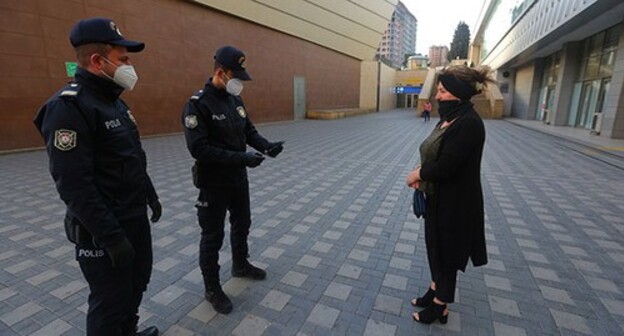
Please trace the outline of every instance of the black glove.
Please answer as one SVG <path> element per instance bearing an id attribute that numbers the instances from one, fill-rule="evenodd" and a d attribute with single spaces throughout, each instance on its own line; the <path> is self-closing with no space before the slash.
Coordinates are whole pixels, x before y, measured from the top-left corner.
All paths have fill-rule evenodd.
<path id="1" fill-rule="evenodd" d="M 273 158 L 277 157 L 283 150 L 283 147 L 284 141 L 278 141 L 280 142 L 269 143 L 269 147 L 265 150 L 265 154 Z"/>
<path id="2" fill-rule="evenodd" d="M 111 246 L 104 248 L 108 254 L 112 264 L 112 268 L 123 268 L 127 266 L 131 262 L 135 255 L 135 252 L 132 246 L 126 237 L 124 237 L 123 240 Z"/>
<path id="3" fill-rule="evenodd" d="M 157 222 L 160 218 L 162 213 L 162 208 L 161 204 L 158 199 L 156 199 L 149 202 L 148 201 L 148 205 L 152 212 L 152 215 L 150 219 L 152 223 L 153 223 Z"/>
<path id="4" fill-rule="evenodd" d="M 251 152 L 247 152 L 246 154 L 245 152 L 244 162 L 247 167 L 253 168 L 258 166 L 262 163 L 265 158 L 262 154 L 257 152 L 253 153 Z"/>

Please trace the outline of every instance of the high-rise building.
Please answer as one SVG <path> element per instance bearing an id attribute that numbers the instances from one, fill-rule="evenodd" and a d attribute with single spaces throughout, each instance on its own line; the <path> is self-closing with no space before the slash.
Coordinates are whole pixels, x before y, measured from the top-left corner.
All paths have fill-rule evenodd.
<path id="1" fill-rule="evenodd" d="M 449 64 L 448 58 L 448 54 L 449 50 L 447 46 L 431 46 L 429 49 L 429 53 L 430 67 L 434 68 L 440 66 L 445 66 Z"/>
<path id="2" fill-rule="evenodd" d="M 400 68 L 404 65 L 405 55 L 411 55 L 415 54 L 416 40 L 417 20 L 414 16 L 405 6 L 401 1 L 399 1 L 392 16 L 391 20 L 388 25 L 388 28 L 383 35 L 382 40 L 378 49 L 377 55 L 389 60 L 394 67 Z"/>

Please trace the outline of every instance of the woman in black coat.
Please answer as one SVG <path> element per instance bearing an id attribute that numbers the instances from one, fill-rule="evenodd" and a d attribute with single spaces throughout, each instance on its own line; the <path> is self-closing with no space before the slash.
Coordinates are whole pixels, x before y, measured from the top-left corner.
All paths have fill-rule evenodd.
<path id="1" fill-rule="evenodd" d="M 452 66 L 443 70 L 439 77 L 438 91 L 436 95 L 441 120 L 420 147 L 421 157 L 421 165 L 416 167 L 408 176 L 407 183 L 410 187 L 424 191 L 426 196 L 425 237 L 427 253 L 432 279 L 429 289 L 423 297 L 412 300 L 412 305 L 426 308 L 412 315 L 415 320 L 422 323 L 431 323 L 437 319 L 446 324 L 448 317 L 447 303 L 453 303 L 458 269 L 464 272 L 469 258 L 475 267 L 485 265 L 487 260 L 484 226 L 484 208 L 480 176 L 482 155 L 485 139 L 485 131 L 483 123 L 470 101 L 471 97 L 480 92 L 481 85 L 494 82 L 489 76 L 490 68 L 475 69 L 464 66 Z"/>

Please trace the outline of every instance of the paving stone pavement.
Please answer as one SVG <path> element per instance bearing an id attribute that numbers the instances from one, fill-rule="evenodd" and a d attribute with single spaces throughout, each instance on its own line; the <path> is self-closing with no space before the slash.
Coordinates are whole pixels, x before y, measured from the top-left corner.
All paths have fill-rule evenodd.
<path id="1" fill-rule="evenodd" d="M 266 280 L 258 282 L 230 278 L 231 256 L 227 240 L 222 251 L 222 281 L 236 308 L 230 315 L 218 315 L 204 299 L 197 257 L 199 233 L 193 206 L 197 193 L 190 181 L 190 160 L 181 135 L 144 139 L 151 174 L 164 206 L 162 221 L 153 225 L 154 265 L 153 276 L 141 308 L 142 325 L 156 325 L 168 335 L 623 335 L 624 331 L 624 173 L 620 169 L 559 145 L 560 141 L 504 121 L 486 121 L 487 137 L 483 166 L 483 179 L 486 213 L 486 231 L 490 261 L 486 268 L 470 268 L 459 276 L 456 304 L 452 304 L 449 324 L 420 325 L 412 321 L 409 300 L 426 289 L 429 277 L 423 236 L 423 222 L 410 213 L 411 192 L 403 183 L 409 170 L 419 161 L 418 147 L 435 123 L 424 123 L 410 111 L 398 110 L 333 121 L 299 121 L 261 125 L 258 130 L 271 140 L 286 140 L 285 150 L 277 160 L 267 159 L 259 168 L 250 170 L 253 222 L 250 236 L 252 260 L 269 272 Z M 47 170 L 47 157 L 44 151 L 0 155 L 0 335 L 83 335 L 88 289 L 73 257 L 73 249 L 64 236 L 62 224 L 64 209 Z"/>

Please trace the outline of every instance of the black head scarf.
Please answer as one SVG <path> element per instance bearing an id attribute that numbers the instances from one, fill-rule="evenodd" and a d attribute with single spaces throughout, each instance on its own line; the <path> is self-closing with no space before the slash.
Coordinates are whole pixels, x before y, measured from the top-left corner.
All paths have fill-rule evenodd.
<path id="1" fill-rule="evenodd" d="M 458 117 L 461 113 L 473 105 L 470 101 L 471 97 L 480 92 L 475 87 L 468 82 L 457 78 L 457 77 L 451 74 L 445 74 L 443 75 L 439 75 L 439 80 L 447 91 L 454 95 L 456 97 L 460 99 L 460 101 L 455 100 L 445 101 L 438 101 L 438 111 L 442 120 L 445 121 L 450 121 Z"/>
<path id="2" fill-rule="evenodd" d="M 457 78 L 457 77 L 451 74 L 444 74 L 439 76 L 439 80 L 447 91 L 451 93 L 456 97 L 463 101 L 469 101 L 473 96 L 480 92 L 472 85 L 468 82 Z"/>

